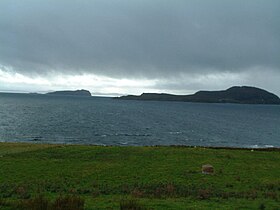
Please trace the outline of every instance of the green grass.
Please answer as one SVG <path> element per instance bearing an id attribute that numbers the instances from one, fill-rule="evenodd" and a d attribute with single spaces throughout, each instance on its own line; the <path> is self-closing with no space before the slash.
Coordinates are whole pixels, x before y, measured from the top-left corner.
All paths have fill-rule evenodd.
<path id="1" fill-rule="evenodd" d="M 264 209 L 280 209 L 280 151 L 260 151 L 178 147 L 114 147 L 92 146 L 28 144 L 20 143 L 0 143 L 0 209 L 16 209 L 18 204 L 22 202 L 30 202 L 41 194 L 52 203 L 60 196 L 77 196 L 85 200 L 84 209 L 120 209 L 121 205 L 126 206 L 135 205 L 135 209 Z M 201 173 L 202 164 L 212 164 L 215 170 L 215 175 L 206 175 Z"/>

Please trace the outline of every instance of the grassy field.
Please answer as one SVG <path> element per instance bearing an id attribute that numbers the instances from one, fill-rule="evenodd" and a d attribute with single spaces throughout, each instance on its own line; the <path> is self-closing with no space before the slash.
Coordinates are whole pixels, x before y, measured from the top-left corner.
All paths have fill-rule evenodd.
<path id="1" fill-rule="evenodd" d="M 38 202 L 47 202 L 54 206 L 60 202 L 81 202 L 80 209 L 182 209 L 280 209 L 280 151 L 261 151 L 176 147 L 109 147 L 97 146 L 53 145 L 14 143 L 0 143 L 0 209 L 45 209 L 41 207 L 29 207 Z M 216 172 L 212 175 L 201 174 L 201 168 L 202 164 L 212 164 Z"/>

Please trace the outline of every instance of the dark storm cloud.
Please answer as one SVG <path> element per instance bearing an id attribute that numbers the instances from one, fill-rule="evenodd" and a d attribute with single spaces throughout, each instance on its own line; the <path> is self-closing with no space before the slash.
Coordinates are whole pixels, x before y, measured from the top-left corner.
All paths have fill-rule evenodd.
<path id="1" fill-rule="evenodd" d="M 175 76 L 180 73 L 241 72 L 257 66 L 270 69 L 279 73 L 280 65 L 280 0 L 274 0 L 184 0 L 86 0 L 24 0 L 0 0 L 0 65 L 11 67 L 16 71 L 26 74 L 45 74 L 58 72 L 67 74 L 92 73 L 116 77 L 144 77 L 149 78 L 171 76 Z"/>

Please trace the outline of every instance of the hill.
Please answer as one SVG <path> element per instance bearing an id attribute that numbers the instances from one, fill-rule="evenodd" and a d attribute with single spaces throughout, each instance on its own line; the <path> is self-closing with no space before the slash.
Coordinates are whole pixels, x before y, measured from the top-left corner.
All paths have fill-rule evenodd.
<path id="1" fill-rule="evenodd" d="M 50 92 L 46 94 L 53 95 L 69 96 L 91 96 L 91 93 L 87 90 L 85 90 L 81 89 L 83 90 L 78 90 L 72 91 L 68 90 L 64 91 L 60 91 Z"/>
<path id="2" fill-rule="evenodd" d="M 145 100 L 168 101 L 178 101 L 191 102 L 214 103 L 230 103 L 253 104 L 280 104 L 280 100 L 278 96 L 265 90 L 259 88 L 246 86 L 235 86 L 226 90 L 216 91 L 199 91 L 194 94 L 190 95 L 176 95 L 161 93 L 163 94 L 153 93 L 144 93 L 139 96 L 129 95 L 116 98 L 116 99 L 129 100 Z"/>

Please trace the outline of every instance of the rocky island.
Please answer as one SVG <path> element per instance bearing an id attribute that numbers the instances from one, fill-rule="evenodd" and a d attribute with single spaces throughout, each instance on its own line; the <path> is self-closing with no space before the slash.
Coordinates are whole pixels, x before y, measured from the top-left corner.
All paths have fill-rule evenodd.
<path id="1" fill-rule="evenodd" d="M 199 91 L 194 94 L 190 95 L 176 95 L 161 93 L 163 94 L 153 93 L 144 93 L 139 96 L 132 95 L 122 96 L 114 99 L 131 100 L 144 100 L 167 101 L 177 101 L 190 102 L 213 103 L 229 103 L 252 104 L 280 104 L 280 98 L 276 95 L 265 90 L 259 88 L 246 86 L 235 86 L 226 90 L 216 91 Z"/>
<path id="2" fill-rule="evenodd" d="M 52 95 L 67 96 L 91 96 L 91 94 L 88 90 L 80 89 L 82 90 L 77 90 L 73 91 L 69 90 L 61 91 L 56 91 L 47 93 L 48 95 Z"/>

